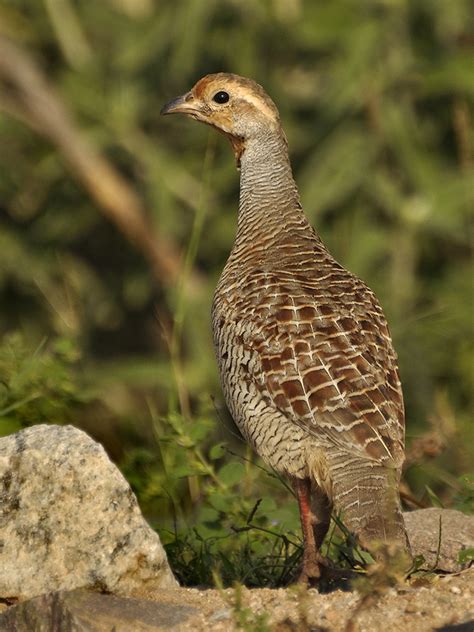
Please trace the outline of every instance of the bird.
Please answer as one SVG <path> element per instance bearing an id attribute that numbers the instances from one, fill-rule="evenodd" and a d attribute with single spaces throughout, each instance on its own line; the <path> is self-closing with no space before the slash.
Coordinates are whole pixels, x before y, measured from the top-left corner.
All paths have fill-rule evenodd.
<path id="1" fill-rule="evenodd" d="M 303 539 L 301 581 L 313 585 L 320 581 L 328 564 L 320 550 L 334 510 L 363 547 L 370 548 L 375 543 L 393 544 L 409 556 L 410 549 L 401 509 L 399 485 L 404 454 L 405 419 L 403 398 L 397 360 L 384 312 L 370 287 L 335 260 L 304 213 L 290 163 L 288 145 L 276 105 L 257 82 L 235 74 L 221 72 L 204 76 L 186 93 L 165 104 L 160 114 L 182 113 L 219 131 L 230 141 L 241 176 L 236 238 L 216 289 L 212 305 L 212 325 L 215 350 L 225 402 L 239 430 L 263 461 L 291 481 L 298 503 Z"/>

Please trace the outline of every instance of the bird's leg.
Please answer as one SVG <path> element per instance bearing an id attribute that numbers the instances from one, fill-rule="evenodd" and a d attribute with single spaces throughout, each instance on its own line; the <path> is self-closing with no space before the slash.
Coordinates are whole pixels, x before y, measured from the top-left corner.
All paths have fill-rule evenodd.
<path id="1" fill-rule="evenodd" d="M 319 547 L 325 534 L 321 537 L 321 533 L 317 530 L 318 522 L 311 508 L 311 480 L 307 478 L 305 479 L 295 479 L 293 484 L 298 501 L 301 525 L 302 526 L 304 550 L 303 555 L 303 567 L 298 581 L 304 583 L 315 583 L 321 578 L 321 566 L 323 559 L 319 551 Z"/>
<path id="2" fill-rule="evenodd" d="M 327 496 L 315 483 L 312 487 L 311 479 L 294 479 L 293 484 L 298 500 L 304 547 L 303 558 L 303 567 L 297 582 L 313 585 L 317 584 L 321 578 L 328 580 L 346 580 L 352 576 L 351 570 L 332 568 L 330 561 L 321 555 L 320 549 L 329 527 L 332 505 Z"/>
<path id="3" fill-rule="evenodd" d="M 330 526 L 332 508 L 332 504 L 328 497 L 314 481 L 313 482 L 311 487 L 312 499 L 311 505 L 314 518 L 313 528 L 317 550 L 319 551 Z"/>

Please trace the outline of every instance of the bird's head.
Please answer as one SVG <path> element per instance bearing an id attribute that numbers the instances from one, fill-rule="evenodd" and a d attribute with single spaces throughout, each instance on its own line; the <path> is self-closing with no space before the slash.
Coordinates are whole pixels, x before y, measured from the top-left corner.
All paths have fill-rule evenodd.
<path id="1" fill-rule="evenodd" d="M 228 73 L 217 73 L 208 75 L 199 80 L 189 92 L 168 102 L 161 110 L 161 114 L 183 113 L 197 120 L 212 126 L 227 136 L 232 144 L 238 165 L 241 156 L 249 139 L 271 131 L 280 131 L 280 120 L 278 110 L 273 102 L 260 85 L 252 80 Z"/>

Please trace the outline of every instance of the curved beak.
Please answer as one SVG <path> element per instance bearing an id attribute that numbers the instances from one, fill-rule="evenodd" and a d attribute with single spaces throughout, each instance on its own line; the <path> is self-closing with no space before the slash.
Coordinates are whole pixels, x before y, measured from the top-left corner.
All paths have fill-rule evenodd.
<path id="1" fill-rule="evenodd" d="M 170 101 L 164 105 L 160 111 L 160 115 L 164 115 L 176 113 L 188 113 L 195 112 L 196 110 L 192 103 L 193 101 L 193 96 L 191 92 L 189 92 L 184 95 L 178 97 Z"/>

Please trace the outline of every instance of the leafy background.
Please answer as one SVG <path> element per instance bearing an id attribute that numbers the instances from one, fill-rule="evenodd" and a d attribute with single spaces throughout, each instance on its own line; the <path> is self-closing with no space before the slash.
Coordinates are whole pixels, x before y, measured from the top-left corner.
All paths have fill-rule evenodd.
<path id="1" fill-rule="evenodd" d="M 288 503 L 290 491 L 248 451 L 224 408 L 213 355 L 209 322 L 211 295 L 235 235 L 238 179 L 227 143 L 207 128 L 178 117 L 161 119 L 158 112 L 165 101 L 188 90 L 203 74 L 224 70 L 249 76 L 262 83 L 278 105 L 289 141 L 292 161 L 306 213 L 338 260 L 374 288 L 388 316 L 399 357 L 407 411 L 407 460 L 403 489 L 407 507 L 442 504 L 473 512 L 473 412 L 472 211 L 474 199 L 472 107 L 474 92 L 470 1 L 442 2 L 427 0 L 317 0 L 216 1 L 128 0 L 1 0 L 0 5 L 0 327 L 0 433 L 7 434 L 34 423 L 73 423 L 101 441 L 130 481 L 150 522 L 159 528 L 179 577 L 187 583 L 210 583 L 214 567 L 229 581 L 236 577 L 254 586 L 286 582 L 298 558 L 300 540 L 295 503 Z"/>

